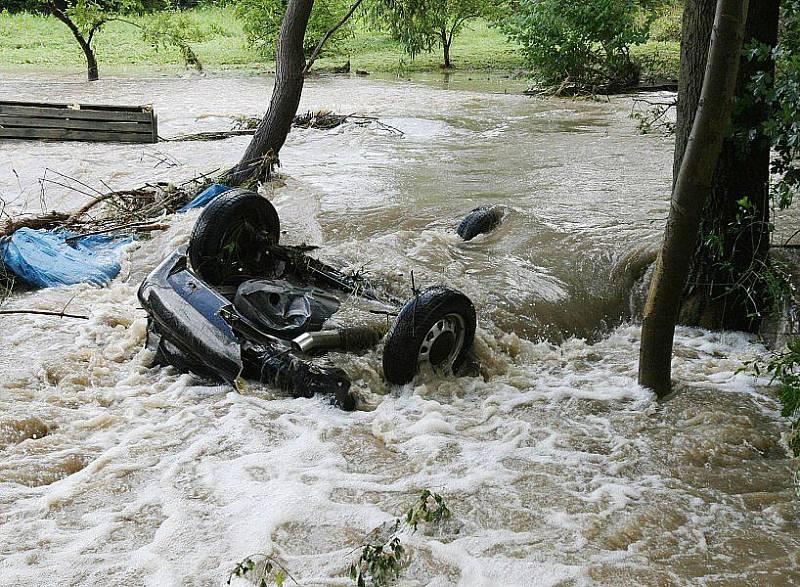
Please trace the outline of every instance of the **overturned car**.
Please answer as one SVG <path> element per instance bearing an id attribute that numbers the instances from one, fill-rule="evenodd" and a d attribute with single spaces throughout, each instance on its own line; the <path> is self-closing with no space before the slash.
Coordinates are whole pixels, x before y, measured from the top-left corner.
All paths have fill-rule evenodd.
<path id="1" fill-rule="evenodd" d="M 156 352 L 156 363 L 169 364 L 198 375 L 234 384 L 240 376 L 275 386 L 297 398 L 329 393 L 334 403 L 347 410 L 356 408 L 348 375 L 325 358 L 325 351 L 360 352 L 383 342 L 383 373 L 389 383 L 401 385 L 411 382 L 422 368 L 448 376 L 464 365 L 473 342 L 476 325 L 475 307 L 463 293 L 440 285 L 417 292 L 405 303 L 380 293 L 361 276 L 348 275 L 308 255 L 308 248 L 279 245 L 280 221 L 272 204 L 257 193 L 236 189 L 219 196 L 204 209 L 194 227 L 189 244 L 173 252 L 143 282 L 137 295 L 148 314 L 148 346 Z M 394 324 L 383 327 L 345 324 L 335 318 L 342 304 L 355 298 L 373 313 L 394 318 Z"/>

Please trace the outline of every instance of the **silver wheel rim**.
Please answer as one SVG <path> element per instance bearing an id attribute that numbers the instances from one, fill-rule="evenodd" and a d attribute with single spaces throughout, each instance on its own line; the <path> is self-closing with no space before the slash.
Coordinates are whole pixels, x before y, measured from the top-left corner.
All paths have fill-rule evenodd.
<path id="1" fill-rule="evenodd" d="M 437 320 L 424 336 L 418 354 L 418 368 L 428 365 L 433 371 L 448 374 L 452 373 L 454 364 L 462 349 L 465 335 L 465 322 L 459 314 L 450 313 Z M 451 348 L 442 356 L 442 344 L 447 345 L 452 336 L 453 341 Z"/>

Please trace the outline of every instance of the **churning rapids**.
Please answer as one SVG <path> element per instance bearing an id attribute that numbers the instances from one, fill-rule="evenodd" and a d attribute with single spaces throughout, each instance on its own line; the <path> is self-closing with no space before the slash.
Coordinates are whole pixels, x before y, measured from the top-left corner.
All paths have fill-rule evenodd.
<path id="1" fill-rule="evenodd" d="M 6 307 L 62 309 L 90 315 L 88 322 L 29 315 L 0 317 L 0 585 L 222 585 L 237 562 L 253 552 L 272 553 L 302 585 L 346 585 L 346 569 L 365 533 L 403 513 L 426 487 L 443 495 L 455 517 L 444 528 L 402 536 L 412 555 L 399 585 L 788 585 L 800 582 L 798 510 L 776 402 L 764 382 L 737 371 L 744 361 L 766 352 L 751 336 L 679 328 L 673 365 L 680 392 L 662 403 L 636 384 L 639 329 L 630 318 L 633 249 L 657 237 L 666 216 L 672 145 L 660 137 L 638 135 L 623 99 L 606 103 L 531 99 L 508 81 L 453 83 L 319 77 L 309 80 L 301 108 L 373 115 L 405 132 L 403 137 L 388 136 L 375 127 L 344 126 L 333 131 L 294 130 L 281 157 L 287 185 L 267 190 L 282 218 L 286 242 L 322 244 L 321 257 L 339 266 L 360 267 L 397 288 L 409 287 L 412 268 L 418 284 L 448 283 L 470 295 L 480 313 L 476 348 L 482 375 L 388 389 L 381 380 L 379 353 L 340 358 L 363 398 L 365 410 L 345 414 L 320 399 L 289 399 L 257 384 L 239 392 L 153 365 L 144 344 L 146 319 L 134 295 L 143 276 L 188 236 L 197 213 L 173 218 L 171 229 L 129 247 L 121 275 L 106 289 L 82 286 L 14 294 Z M 128 188 L 155 180 L 182 180 L 235 162 L 248 140 L 137 145 L 0 143 L 0 189 L 8 211 L 76 208 L 82 196 L 50 184 L 43 195 L 36 180 L 48 167 L 99 187 Z M 231 114 L 261 115 L 272 88 L 264 78 L 108 79 L 92 84 L 9 74 L 0 88 L 2 99 L 155 104 L 162 136 L 229 128 Z M 478 204 L 502 204 L 509 209 L 501 230 L 466 244 L 453 234 L 458 218 Z"/>

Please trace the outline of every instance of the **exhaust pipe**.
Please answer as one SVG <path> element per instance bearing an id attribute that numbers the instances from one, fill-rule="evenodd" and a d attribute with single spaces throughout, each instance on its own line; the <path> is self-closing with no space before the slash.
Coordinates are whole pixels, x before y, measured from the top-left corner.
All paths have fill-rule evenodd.
<path id="1" fill-rule="evenodd" d="M 376 345 L 388 330 L 388 326 L 375 326 L 354 327 L 303 333 L 292 340 L 294 350 L 305 353 L 321 350 L 331 350 L 336 349 L 348 351 L 362 350 Z"/>

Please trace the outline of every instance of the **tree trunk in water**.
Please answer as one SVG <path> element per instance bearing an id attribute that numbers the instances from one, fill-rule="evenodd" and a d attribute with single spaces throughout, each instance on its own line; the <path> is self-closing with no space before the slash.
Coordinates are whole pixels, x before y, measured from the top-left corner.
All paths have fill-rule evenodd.
<path id="1" fill-rule="evenodd" d="M 639 384 L 654 390 L 660 397 L 669 393 L 671 386 L 670 370 L 674 330 L 692 255 L 695 248 L 703 205 L 710 191 L 724 136 L 730 120 L 748 4 L 748 0 L 718 0 L 713 33 L 698 107 L 673 192 L 664 238 L 656 264 L 644 313 L 640 351 Z"/>
<path id="2" fill-rule="evenodd" d="M 450 49 L 452 41 L 452 36 L 448 42 L 447 38 L 443 43 L 444 63 L 444 69 L 450 69 L 451 67 Z"/>
<path id="3" fill-rule="evenodd" d="M 276 79 L 269 107 L 258 127 L 240 162 L 229 171 L 225 180 L 228 185 L 237 186 L 256 180 L 265 180 L 274 164 L 278 163 L 278 154 L 285 141 L 300 102 L 304 81 L 305 60 L 303 50 L 303 43 L 314 0 L 289 0 L 280 30 L 276 55 Z"/>
<path id="4" fill-rule="evenodd" d="M 694 256 L 684 304 L 680 316 L 680 322 L 712 329 L 757 330 L 760 320 L 757 313 L 769 304 L 768 293 L 757 271 L 768 267 L 769 229 L 769 177 L 770 143 L 759 133 L 755 140 L 748 140 L 744 145 L 741 138 L 729 137 L 725 139 L 715 173 L 711 194 L 705 206 L 700 229 L 701 242 Z M 673 177 L 677 177 L 700 92 L 700 69 L 705 66 L 706 52 L 702 49 L 711 37 L 712 21 L 708 16 L 710 0 L 689 0 L 685 6 L 678 113 Z M 732 123 L 735 129 L 758 129 L 769 115 L 766 109 L 754 101 L 747 84 L 758 71 L 765 71 L 773 80 L 775 64 L 771 58 L 765 61 L 743 59 L 739 71 L 736 90 L 737 104 Z M 773 46 L 777 43 L 779 8 L 779 0 L 762 0 L 750 4 L 745 28 L 744 43 L 755 41 Z M 742 209 L 737 202 L 746 197 L 751 205 L 744 222 L 736 220 Z"/>
<path id="5" fill-rule="evenodd" d="M 88 81 L 97 81 L 99 78 L 99 73 L 98 66 L 95 55 L 89 43 L 81 45 L 87 60 L 87 75 Z"/>
<path id="6" fill-rule="evenodd" d="M 68 27 L 79 44 L 87 60 L 87 75 L 88 81 L 95 81 L 99 79 L 99 73 L 97 61 L 90 42 L 86 40 L 77 26 L 64 11 L 51 2 L 48 6 L 49 9 L 54 16 Z"/>

